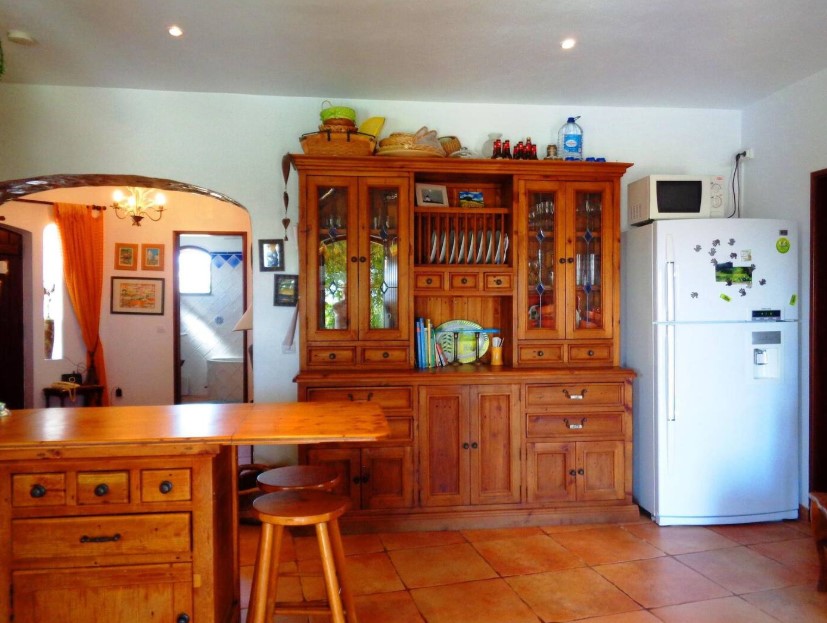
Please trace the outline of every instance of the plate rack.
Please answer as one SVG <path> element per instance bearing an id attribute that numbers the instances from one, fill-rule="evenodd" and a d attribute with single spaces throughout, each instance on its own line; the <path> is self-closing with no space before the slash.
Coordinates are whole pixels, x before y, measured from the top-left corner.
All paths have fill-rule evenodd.
<path id="1" fill-rule="evenodd" d="M 471 211 L 462 211 L 456 207 L 438 208 L 430 207 L 424 208 L 416 207 L 414 217 L 414 261 L 416 266 L 497 265 L 510 264 L 511 255 L 508 216 L 508 210 L 500 208 L 482 208 Z"/>

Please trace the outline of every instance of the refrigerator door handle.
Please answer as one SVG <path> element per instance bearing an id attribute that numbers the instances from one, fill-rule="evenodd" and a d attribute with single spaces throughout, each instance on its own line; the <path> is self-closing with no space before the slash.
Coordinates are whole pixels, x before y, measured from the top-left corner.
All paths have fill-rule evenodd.
<path id="1" fill-rule="evenodd" d="M 666 392 L 667 414 L 667 421 L 674 422 L 676 418 L 675 376 L 675 329 L 674 325 L 666 325 Z"/>
<path id="2" fill-rule="evenodd" d="M 666 321 L 670 322 L 675 320 L 675 261 L 666 261 Z"/>

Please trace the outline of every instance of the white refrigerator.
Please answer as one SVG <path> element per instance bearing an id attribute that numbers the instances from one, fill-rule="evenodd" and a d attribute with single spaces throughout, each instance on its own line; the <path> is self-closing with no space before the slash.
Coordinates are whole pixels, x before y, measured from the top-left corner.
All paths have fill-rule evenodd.
<path id="1" fill-rule="evenodd" d="M 637 502 L 660 525 L 744 523 L 798 517 L 799 463 L 798 344 L 798 240 L 794 221 L 767 219 L 716 219 L 661 220 L 623 232 L 623 364 L 638 373 L 634 388 L 634 494 Z"/>

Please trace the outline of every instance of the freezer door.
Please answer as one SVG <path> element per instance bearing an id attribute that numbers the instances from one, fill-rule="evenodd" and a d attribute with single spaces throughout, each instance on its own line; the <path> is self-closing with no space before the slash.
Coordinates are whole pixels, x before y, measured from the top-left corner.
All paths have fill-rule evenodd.
<path id="1" fill-rule="evenodd" d="M 710 321 L 750 321 L 752 310 L 779 309 L 783 320 L 798 319 L 798 251 L 796 224 L 792 221 L 769 219 L 690 219 L 686 220 L 656 222 L 651 225 L 655 228 L 656 320 L 683 322 Z"/>
<path id="2" fill-rule="evenodd" d="M 735 323 L 661 326 L 657 327 L 659 356 L 658 379 L 656 508 L 653 513 L 660 524 L 735 523 L 797 517 L 798 510 L 798 448 L 799 432 L 796 370 L 797 362 L 797 322 L 780 323 Z"/>

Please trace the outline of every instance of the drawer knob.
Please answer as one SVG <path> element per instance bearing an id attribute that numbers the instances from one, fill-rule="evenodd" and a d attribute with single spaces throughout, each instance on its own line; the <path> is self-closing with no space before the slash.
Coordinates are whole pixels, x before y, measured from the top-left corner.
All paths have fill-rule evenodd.
<path id="1" fill-rule="evenodd" d="M 578 475 L 584 475 L 584 470 L 583 468 L 579 468 L 577 471 Z"/>
<path id="2" fill-rule="evenodd" d="M 426 285 L 432 285 L 433 283 L 433 279 L 429 277 L 426 280 Z"/>
<path id="3" fill-rule="evenodd" d="M 189 615 L 186 613 L 180 613 L 176 619 L 176 623 L 189 623 L 190 619 Z"/>
<path id="4" fill-rule="evenodd" d="M 163 480 L 159 486 L 159 490 L 162 494 L 166 494 L 173 490 L 173 483 L 167 480 Z"/>
<path id="5" fill-rule="evenodd" d="M 383 358 L 386 359 L 390 357 L 390 355 L 386 350 L 382 355 Z"/>
<path id="6" fill-rule="evenodd" d="M 570 400 L 583 400 L 586 392 L 586 388 L 581 390 L 580 394 L 571 394 L 567 389 L 563 389 L 562 391 L 566 397 Z"/>
<path id="7" fill-rule="evenodd" d="M 94 496 L 101 497 L 107 495 L 109 492 L 109 486 L 105 483 L 101 483 L 95 487 L 94 492 Z"/>
<path id="8" fill-rule="evenodd" d="M 569 475 L 573 477 L 577 476 L 576 475 L 576 471 L 575 469 L 571 469 L 570 471 L 569 469 Z"/>
<path id="9" fill-rule="evenodd" d="M 499 286 L 502 285 L 503 282 L 501 278 L 496 278 L 494 281 L 495 285 Z"/>
<path id="10" fill-rule="evenodd" d="M 116 542 L 121 539 L 121 533 L 116 533 L 110 536 L 106 535 L 102 536 L 90 536 L 84 535 L 80 537 L 80 543 L 93 543 Z"/>
<path id="11" fill-rule="evenodd" d="M 585 417 L 581 419 L 580 423 L 570 423 L 567 417 L 562 420 L 569 430 L 576 430 L 583 429 L 587 420 Z"/>
<path id="12" fill-rule="evenodd" d="M 543 357 L 544 355 L 544 351 L 540 350 L 541 351 L 537 351 L 537 356 L 539 357 Z"/>
<path id="13" fill-rule="evenodd" d="M 461 283 L 464 285 L 466 285 L 468 283 L 468 279 L 464 277 L 461 279 Z"/>
<path id="14" fill-rule="evenodd" d="M 359 258 L 359 262 L 361 263 L 365 263 L 367 260 L 368 259 L 364 256 L 360 256 Z"/>
<path id="15" fill-rule="evenodd" d="M 595 353 L 593 350 L 589 350 L 587 353 L 589 357 L 593 357 Z"/>
<path id="16" fill-rule="evenodd" d="M 476 442 L 472 442 L 471 444 L 471 448 L 473 449 L 477 449 L 478 447 L 478 443 Z"/>
<path id="17" fill-rule="evenodd" d="M 45 496 L 48 490 L 42 485 L 40 484 L 36 484 L 31 487 L 30 496 L 34 498 L 41 498 Z"/>
<path id="18" fill-rule="evenodd" d="M 470 444 L 466 442 L 462 444 L 462 447 L 463 449 L 468 450 L 470 448 Z"/>
<path id="19" fill-rule="evenodd" d="M 336 354 L 334 353 L 330 353 L 328 356 L 329 360 L 335 360 L 336 358 Z"/>

